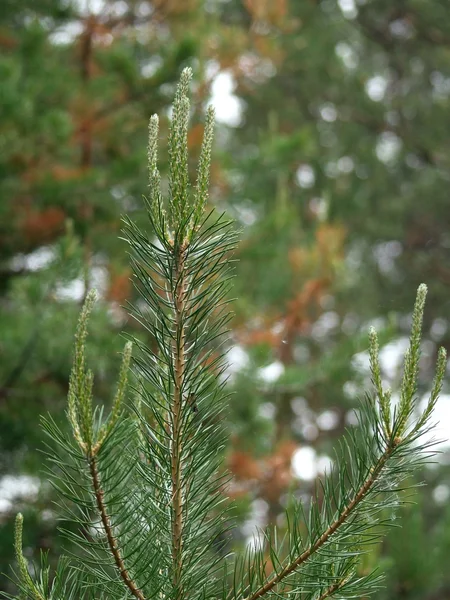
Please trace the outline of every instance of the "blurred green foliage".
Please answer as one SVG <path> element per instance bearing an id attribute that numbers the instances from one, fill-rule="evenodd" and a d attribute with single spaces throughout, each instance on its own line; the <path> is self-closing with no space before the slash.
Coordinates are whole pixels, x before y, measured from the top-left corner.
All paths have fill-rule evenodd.
<path id="1" fill-rule="evenodd" d="M 253 523 L 269 518 L 283 527 L 282 510 L 288 489 L 306 499 L 315 481 L 292 475 L 292 459 L 299 449 L 313 447 L 317 457 L 332 457 L 332 444 L 351 420 L 356 397 L 371 387 L 361 359 L 369 324 L 377 322 L 381 346 L 402 338 L 408 330 L 411 302 L 421 280 L 429 285 L 420 391 L 427 392 L 438 343 L 449 350 L 450 212 L 448 201 L 450 153 L 448 130 L 450 93 L 450 7 L 445 0 L 364 1 L 336 0 L 103 1 L 89 13 L 86 2 L 55 0 L 5 0 L 0 6 L 0 390 L 0 475 L 37 475 L 43 466 L 38 415 L 50 411 L 60 420 L 65 406 L 72 338 L 80 303 L 91 286 L 99 287 L 103 302 L 93 315 L 89 349 L 96 365 L 97 398 L 111 398 L 124 328 L 138 328 L 120 307 L 133 297 L 124 243 L 120 242 L 120 214 L 132 211 L 139 222 L 141 195 L 146 192 L 146 132 L 149 115 L 167 112 L 180 70 L 189 63 L 195 70 L 194 111 L 190 143 L 195 155 L 202 135 L 196 108 L 210 100 L 216 74 L 233 87 L 233 94 L 240 102 L 239 124 L 220 123 L 213 158 L 211 197 L 215 204 L 231 213 L 243 229 L 235 287 L 236 315 L 231 328 L 236 364 L 231 379 L 229 465 L 235 476 L 232 488 L 242 525 L 234 539 L 244 544 Z M 387 586 L 379 598 L 444 600 L 450 593 L 450 576 L 446 569 L 450 541 L 448 453 L 445 449 L 436 468 L 421 475 L 429 484 L 390 534 L 380 556 L 374 552 L 367 564 L 387 566 Z M 37 498 L 18 497 L 0 513 L 0 571 L 7 571 L 12 555 L 11 517 L 19 508 L 27 511 L 28 549 L 47 547 L 57 556 L 56 515 L 51 492 L 43 483 Z M 385 378 L 396 380 L 395 351 L 385 363 Z"/>

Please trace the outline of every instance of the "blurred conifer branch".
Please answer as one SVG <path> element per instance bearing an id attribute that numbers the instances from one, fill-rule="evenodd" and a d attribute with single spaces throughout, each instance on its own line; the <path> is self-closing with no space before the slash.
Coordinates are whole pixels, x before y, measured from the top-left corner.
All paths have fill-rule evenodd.
<path id="1" fill-rule="evenodd" d="M 93 291 L 87 296 L 78 324 L 69 390 L 67 416 L 73 432 L 70 440 L 50 417 L 43 421 L 53 449 L 50 453 L 53 479 L 70 519 L 78 524 L 79 532 L 63 532 L 83 550 L 82 558 L 71 563 L 62 558 L 52 580 L 44 556 L 39 576 L 31 577 L 22 550 L 22 515 L 17 516 L 15 542 L 20 598 L 39 600 L 67 600 L 83 598 L 201 600 L 222 598 L 255 600 L 267 596 L 317 600 L 365 596 L 381 584 L 378 574 L 360 576 L 355 568 L 367 545 L 381 540 L 382 528 L 399 502 L 397 494 L 405 478 L 424 460 L 430 443 L 422 441 L 442 386 L 446 363 L 445 349 L 440 350 L 430 400 L 421 415 L 415 417 L 421 331 L 427 286 L 419 286 L 413 314 L 410 344 L 406 356 L 398 406 L 393 407 L 390 390 L 383 389 L 377 333 L 369 330 L 369 358 L 375 397 L 367 395 L 361 406 L 359 427 L 351 429 L 341 442 L 334 469 L 322 480 L 321 503 L 314 499 L 307 511 L 299 501 L 282 540 L 270 529 L 261 533 L 262 542 L 234 559 L 231 576 L 229 559 L 222 559 L 219 550 L 227 530 L 222 457 L 225 440 L 221 419 L 223 409 L 225 360 L 221 342 L 229 318 L 228 297 L 236 235 L 229 221 L 206 212 L 213 133 L 214 111 L 208 108 L 195 188 L 190 189 L 187 136 L 188 130 L 190 69 L 184 70 L 176 93 L 169 139 L 169 199 L 163 200 L 157 161 L 158 117 L 150 119 L 148 155 L 150 195 L 145 201 L 151 232 L 142 231 L 128 216 L 124 219 L 139 302 L 129 310 L 151 337 L 152 347 L 136 338 L 133 364 L 135 401 L 126 406 L 125 399 L 131 356 L 131 342 L 125 345 L 116 394 L 108 417 L 94 402 L 92 370 L 87 369 L 85 351 L 88 319 L 97 297 Z"/>

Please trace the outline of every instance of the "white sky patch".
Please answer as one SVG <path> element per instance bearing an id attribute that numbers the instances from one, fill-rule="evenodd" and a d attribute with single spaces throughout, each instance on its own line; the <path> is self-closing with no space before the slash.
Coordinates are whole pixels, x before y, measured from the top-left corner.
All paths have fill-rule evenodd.
<path id="1" fill-rule="evenodd" d="M 116 0 L 111 6 L 111 14 L 117 17 L 121 17 L 127 14 L 129 8 L 129 4 L 124 0 Z M 95 0 L 94 4 L 98 7 L 105 4 L 104 0 Z"/>
<path id="2" fill-rule="evenodd" d="M 357 55 L 355 51 L 348 43 L 344 42 L 339 42 L 335 47 L 335 53 L 341 60 L 344 65 L 348 70 L 352 70 L 356 68 L 359 64 L 359 60 Z"/>
<path id="3" fill-rule="evenodd" d="M 337 169 L 342 173 L 347 174 L 352 172 L 354 168 L 354 163 L 353 159 L 349 156 L 343 156 L 337 160 Z"/>
<path id="4" fill-rule="evenodd" d="M 67 23 L 62 27 L 58 28 L 50 34 L 49 38 L 51 43 L 57 45 L 70 44 L 81 34 L 84 28 L 83 18 L 90 14 L 95 15 L 99 15 L 106 12 L 110 16 L 119 18 L 126 14 L 129 8 L 128 4 L 123 0 L 118 0 L 108 3 L 103 0 L 71 0 L 75 10 L 82 19 L 76 20 Z M 137 16 L 144 17 L 152 13 L 148 11 L 148 6 L 143 1 L 137 8 Z M 107 35 L 103 34 L 103 40 L 107 39 Z M 110 42 L 114 39 L 109 34 Z"/>
<path id="5" fill-rule="evenodd" d="M 237 373 L 248 365 L 249 361 L 249 356 L 240 345 L 233 346 L 227 351 L 226 356 L 227 363 L 226 376 L 232 377 Z"/>
<path id="6" fill-rule="evenodd" d="M 263 381 L 267 383 L 272 383 L 278 380 L 284 372 L 284 365 L 279 361 L 275 361 L 267 366 L 259 369 L 258 374 Z"/>
<path id="7" fill-rule="evenodd" d="M 339 420 L 339 416 L 337 412 L 333 410 L 326 410 L 319 414 L 317 418 L 317 424 L 321 430 L 325 431 L 329 431 L 335 429 L 338 424 Z"/>
<path id="8" fill-rule="evenodd" d="M 433 440 L 433 439 L 439 442 L 434 448 L 441 450 L 450 448 L 450 394 L 442 394 L 437 403 L 432 417 L 430 421 L 431 424 L 435 424 L 437 425 L 420 440 L 424 442 Z M 421 411 L 425 409 L 429 399 L 429 393 L 423 396 L 418 408 Z"/>
<path id="9" fill-rule="evenodd" d="M 77 278 L 63 285 L 58 286 L 55 293 L 56 298 L 60 300 L 67 300 L 82 301 L 85 291 L 85 286 L 84 282 L 82 278 Z"/>
<path id="10" fill-rule="evenodd" d="M 235 206 L 234 208 L 238 218 L 244 225 L 249 226 L 253 225 L 257 221 L 258 217 L 257 211 L 248 204 L 245 206 Z"/>
<path id="11" fill-rule="evenodd" d="M 214 78 L 211 88 L 212 97 L 211 102 L 215 108 L 216 120 L 232 127 L 236 127 L 240 125 L 242 119 L 243 103 L 233 92 L 235 88 L 235 82 L 232 74 L 228 71 L 223 71 Z"/>
<path id="12" fill-rule="evenodd" d="M 282 321 L 278 321 L 274 323 L 271 328 L 271 332 L 275 334 L 275 335 L 279 335 L 282 331 L 283 332 L 285 326 L 283 322 Z M 282 341 L 283 344 L 287 343 L 287 342 L 284 338 Z"/>
<path id="13" fill-rule="evenodd" d="M 376 145 L 376 154 L 378 159 L 385 164 L 393 163 L 397 158 L 402 146 L 402 142 L 398 136 L 391 132 L 385 132 L 379 136 Z"/>
<path id="14" fill-rule="evenodd" d="M 136 13 L 138 17 L 144 18 L 150 16 L 154 10 L 154 7 L 151 6 L 151 4 L 143 1 L 138 4 L 136 8 Z"/>
<path id="15" fill-rule="evenodd" d="M 439 71 L 433 71 L 430 76 L 430 80 L 433 87 L 433 96 L 437 99 L 446 99 L 450 94 L 450 77 L 447 77 Z"/>
<path id="16" fill-rule="evenodd" d="M 252 52 L 249 52 L 242 54 L 239 60 L 239 68 L 246 76 L 255 82 L 261 83 L 276 74 L 276 68 L 272 61 L 266 58 L 263 58 L 257 54 Z"/>
<path id="17" fill-rule="evenodd" d="M 13 506 L 14 500 L 20 497 L 34 498 L 38 494 L 40 483 L 38 478 L 29 476 L 14 476 L 8 475 L 0 479 L 0 513 L 10 510 Z"/>
<path id="18" fill-rule="evenodd" d="M 372 252 L 376 259 L 380 271 L 384 274 L 389 274 L 395 272 L 395 260 L 403 253 L 403 245 L 397 240 L 388 241 L 376 244 Z"/>
<path id="19" fill-rule="evenodd" d="M 448 323 L 445 319 L 441 318 L 436 318 L 433 322 L 430 329 L 430 334 L 432 338 L 435 342 L 441 340 L 446 333 L 448 328 Z"/>
<path id="20" fill-rule="evenodd" d="M 319 340 L 324 339 L 329 333 L 337 328 L 340 322 L 340 318 L 338 314 L 334 311 L 327 311 L 320 316 L 317 320 L 312 327 L 311 334 L 314 339 Z"/>
<path id="21" fill-rule="evenodd" d="M 254 551 L 261 549 L 263 547 L 265 539 L 261 530 L 267 523 L 268 505 L 266 501 L 262 499 L 255 499 L 252 503 L 250 517 L 243 525 L 242 530 L 247 539 L 246 540 L 247 546 Z"/>
<path id="22" fill-rule="evenodd" d="M 299 416 L 303 416 L 309 411 L 308 404 L 305 398 L 298 396 L 300 397 L 296 397 L 291 400 L 291 406 L 294 413 Z"/>
<path id="23" fill-rule="evenodd" d="M 411 38 L 414 34 L 414 29 L 412 25 L 405 19 L 400 18 L 390 23 L 389 28 L 392 34 L 396 37 L 400 38 L 407 39 Z"/>
<path id="24" fill-rule="evenodd" d="M 325 165 L 324 169 L 325 173 L 328 178 L 335 178 L 339 175 L 339 171 L 337 167 L 337 161 L 328 161 Z"/>
<path id="25" fill-rule="evenodd" d="M 299 166 L 296 172 L 296 180 L 299 186 L 303 188 L 310 188 L 314 185 L 315 181 L 315 176 L 314 169 L 310 165 L 304 164 Z"/>
<path id="26" fill-rule="evenodd" d="M 84 27 L 82 21 L 72 21 L 67 23 L 62 27 L 56 29 L 49 35 L 49 39 L 50 43 L 57 45 L 71 44 L 82 32 Z"/>
<path id="27" fill-rule="evenodd" d="M 266 403 L 261 404 L 258 411 L 260 416 L 266 419 L 271 420 L 275 417 L 276 408 L 275 408 L 274 404 L 269 402 L 264 402 Z"/>
<path id="28" fill-rule="evenodd" d="M 153 55 L 155 56 L 150 57 L 141 68 L 141 73 L 144 78 L 149 78 L 153 76 L 163 65 L 163 61 L 162 57 L 158 55 Z"/>
<path id="29" fill-rule="evenodd" d="M 380 349 L 379 356 L 380 364 L 383 375 L 387 377 L 391 380 L 395 378 L 404 362 L 404 355 L 409 345 L 409 339 L 406 337 L 402 337 L 387 344 Z"/>
<path id="30" fill-rule="evenodd" d="M 317 426 L 311 422 L 307 422 L 300 428 L 300 432 L 303 438 L 307 441 L 308 441 L 312 442 L 316 440 L 319 434 L 319 430 Z"/>
<path id="31" fill-rule="evenodd" d="M 80 301 L 83 299 L 85 292 L 85 283 L 81 276 L 69 282 L 59 285 L 56 290 L 55 295 L 58 300 L 69 300 Z M 89 276 L 89 289 L 95 288 L 101 297 L 106 293 L 109 282 L 109 276 L 107 268 L 105 266 L 97 264 L 91 268 Z"/>
<path id="32" fill-rule="evenodd" d="M 296 477 L 308 481 L 315 479 L 318 473 L 317 455 L 314 449 L 309 446 L 303 446 L 295 451 L 292 457 L 292 468 Z"/>
<path id="33" fill-rule="evenodd" d="M 436 503 L 439 504 L 444 504 L 449 500 L 450 496 L 450 487 L 444 484 L 439 484 L 433 491 L 433 497 Z"/>
<path id="34" fill-rule="evenodd" d="M 341 10 L 344 16 L 349 19 L 355 19 L 358 13 L 356 5 L 354 0 L 338 0 L 338 3 Z"/>
<path id="35" fill-rule="evenodd" d="M 370 99 L 374 101 L 379 102 L 383 100 L 385 96 L 388 84 L 387 80 L 384 76 L 380 75 L 375 75 L 366 82 L 365 86 L 365 90 Z"/>
<path id="36" fill-rule="evenodd" d="M 309 206 L 310 210 L 314 213 L 319 221 L 325 221 L 328 214 L 329 204 L 325 198 L 321 197 L 312 197 L 309 202 Z"/>
<path id="37" fill-rule="evenodd" d="M 256 552 L 260 550 L 264 547 L 265 541 L 265 537 L 263 531 L 259 530 L 255 530 L 249 537 L 248 535 L 246 542 L 247 546 L 251 551 Z M 242 530 L 245 534 L 246 529 L 251 529 L 252 524 L 250 521 L 250 525 L 246 528 L 246 524 L 243 525 Z"/>
<path id="38" fill-rule="evenodd" d="M 50 34 L 49 39 L 52 44 L 59 45 L 70 44 L 84 31 L 84 23 L 80 20 L 75 20 L 67 23 L 62 27 L 58 28 Z M 99 15 L 104 9 L 106 4 L 104 0 L 72 0 L 72 3 L 75 9 L 82 18 L 90 14 Z M 117 9 L 120 10 L 120 5 L 126 4 L 120 0 L 114 4 L 114 9 L 117 4 Z"/>
<path id="39" fill-rule="evenodd" d="M 54 249 L 48 246 L 44 246 L 27 255 L 21 254 L 15 256 L 11 262 L 11 269 L 19 271 L 23 269 L 29 271 L 37 271 L 46 267 L 51 263 L 55 255 Z"/>
<path id="40" fill-rule="evenodd" d="M 317 464 L 317 468 L 320 475 L 322 475 L 329 474 L 333 466 L 333 461 L 330 456 L 324 455 L 322 455 L 318 457 Z"/>
<path id="41" fill-rule="evenodd" d="M 320 107 L 319 110 L 320 115 L 323 120 L 327 122 L 333 122 L 336 120 L 337 116 L 337 111 L 335 105 L 331 103 L 326 103 Z"/>
<path id="42" fill-rule="evenodd" d="M 207 61 L 205 68 L 205 75 L 208 80 L 212 79 L 218 75 L 220 71 L 220 63 L 217 61 L 212 59 Z"/>
<path id="43" fill-rule="evenodd" d="M 343 391 L 345 395 L 349 398 L 353 399 L 357 397 L 359 391 L 358 387 L 355 382 L 351 381 L 347 381 L 343 386 Z"/>
<path id="44" fill-rule="evenodd" d="M 50 521 L 55 520 L 55 516 L 54 512 L 49 509 L 44 509 L 40 514 L 41 519 L 44 521 Z"/>
<path id="45" fill-rule="evenodd" d="M 292 459 L 292 468 L 295 476 L 300 479 L 307 481 L 311 481 L 316 478 L 318 474 L 323 474 L 326 470 L 328 473 L 332 466 L 332 459 L 325 455 L 318 456 L 315 450 L 309 446 L 303 446 L 294 452 Z M 436 422 L 436 427 L 426 435 L 422 441 L 427 441 L 438 440 L 439 444 L 435 447 L 440 450 L 444 450 L 450 447 L 450 394 L 442 395 L 436 406 L 433 422 Z M 435 491 L 435 500 L 438 502 L 444 502 L 443 498 L 449 498 L 450 492 L 446 486 L 446 490 L 437 488 Z M 420 410 L 424 409 L 428 400 L 428 395 L 423 398 L 420 404 Z M 351 421 L 352 425 L 356 423 L 356 419 L 352 416 Z"/>
<path id="46" fill-rule="evenodd" d="M 95 288 L 100 295 L 104 295 L 107 290 L 109 282 L 109 276 L 108 269 L 104 266 L 98 265 L 92 267 L 90 274 L 90 288 Z"/>
<path id="47" fill-rule="evenodd" d="M 84 15 L 91 14 L 100 14 L 105 7 L 106 3 L 105 0 L 72 0 L 74 4 L 78 7 L 79 12 Z M 125 2 L 121 2 L 120 0 L 114 4 L 116 5 L 125 4 Z"/>

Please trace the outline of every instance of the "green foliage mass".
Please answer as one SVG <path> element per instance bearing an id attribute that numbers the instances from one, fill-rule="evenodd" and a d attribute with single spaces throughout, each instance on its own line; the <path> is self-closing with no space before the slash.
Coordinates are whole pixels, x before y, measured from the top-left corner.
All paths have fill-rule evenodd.
<path id="1" fill-rule="evenodd" d="M 449 218 L 448 203 L 449 152 L 447 130 L 450 21 L 448 3 L 417 0 L 342 3 L 332 0 L 289 2 L 108 1 L 94 33 L 79 1 L 5 0 L 0 5 L 0 305 L 0 475 L 38 474 L 42 466 L 41 434 L 36 425 L 39 413 L 50 411 L 60 427 L 66 427 L 62 417 L 70 367 L 70 347 L 79 309 L 91 285 L 99 286 L 101 298 L 91 316 L 88 361 L 95 374 L 97 400 L 113 399 L 123 343 L 118 333 L 123 327 L 151 346 L 152 338 L 118 306 L 137 297 L 128 285 L 128 261 L 118 238 L 120 213 L 127 212 L 140 227 L 147 221 L 139 198 L 146 187 L 145 134 L 149 115 L 159 111 L 161 134 L 167 135 L 166 115 L 181 68 L 189 63 L 195 66 L 194 124 L 207 95 L 212 71 L 232 73 L 242 112 L 239 127 L 219 127 L 212 175 L 213 203 L 232 214 L 244 229 L 238 254 L 233 342 L 245 350 L 249 363 L 232 377 L 235 393 L 230 399 L 231 464 L 235 450 L 258 460 L 259 472 L 267 473 L 284 442 L 313 447 L 319 456 L 331 456 L 332 441 L 351 423 L 359 389 L 370 382 L 354 361 L 366 347 L 366 330 L 375 320 L 381 348 L 407 334 L 410 323 L 410 300 L 423 279 L 430 287 L 417 392 L 419 398 L 428 392 L 439 344 L 449 349 L 448 307 Z M 380 552 L 373 550 L 369 564 L 391 563 L 385 597 L 445 597 L 449 580 L 446 557 L 448 521 L 433 492 L 449 484 L 446 454 L 435 470 L 423 469 L 417 478 L 430 484 L 420 493 L 421 540 L 410 553 L 409 526 L 394 531 Z M 26 513 L 25 554 L 37 560 L 39 547 L 59 555 L 56 515 L 47 481 L 41 477 L 37 498 L 19 497 L 0 514 L 0 573 L 11 562 L 13 513 L 16 508 Z M 264 478 L 250 478 L 235 510 L 244 525 L 233 536 L 244 545 L 251 513 L 261 499 L 272 522 L 283 524 L 286 489 L 308 499 L 314 483 L 290 475 L 288 484 L 269 498 Z M 262 381 L 259 369 L 277 361 L 285 369 L 277 381 Z M 382 378 L 396 390 L 401 374 L 383 366 Z M 422 582 L 417 584 L 416 564 L 429 565 L 429 548 L 437 546 L 432 568 L 421 569 Z M 320 417 L 331 412 L 336 422 L 331 431 L 320 427 Z M 169 156 L 163 149 L 159 163 L 164 189 Z"/>
<path id="2" fill-rule="evenodd" d="M 226 353 L 221 342 L 230 314 L 228 307 L 231 258 L 237 240 L 229 221 L 205 211 L 210 167 L 214 112 L 208 109 L 195 189 L 190 188 L 188 161 L 189 83 L 193 72 L 184 69 L 176 92 L 169 135 L 169 200 L 164 202 L 157 160 L 158 118 L 151 117 L 149 131 L 149 160 L 150 198 L 145 200 L 150 229 L 143 230 L 126 216 L 125 233 L 131 248 L 132 269 L 140 299 L 131 309 L 131 315 L 152 334 L 153 348 L 133 337 L 138 353 L 134 360 L 135 402 L 128 406 L 124 403 L 132 348 L 131 341 L 125 344 L 116 393 L 108 416 L 94 401 L 94 375 L 87 365 L 85 350 L 88 319 L 96 299 L 96 292 L 88 293 L 78 322 L 66 412 L 72 435 L 69 439 L 50 416 L 43 421 L 49 439 L 50 477 L 59 493 L 68 519 L 76 527 L 62 532 L 82 550 L 72 564 L 63 554 L 53 576 L 43 555 L 38 575 L 31 576 L 23 551 L 23 514 L 17 514 L 14 543 L 17 567 L 18 598 L 37 600 L 84 598 L 166 598 L 231 599 L 293 596 L 302 600 L 366 596 L 380 587 L 380 575 L 374 570 L 362 576 L 356 568 L 367 547 L 379 542 L 398 505 L 403 483 L 423 462 L 433 443 L 424 441 L 443 382 L 447 358 L 445 348 L 439 350 L 435 376 L 427 405 L 417 414 L 417 386 L 423 318 L 427 288 L 423 283 L 418 288 L 397 406 L 392 405 L 391 392 L 382 383 L 377 332 L 372 327 L 369 334 L 370 368 L 375 395 L 368 395 L 360 406 L 359 427 L 350 430 L 341 441 L 334 468 L 321 480 L 321 495 L 314 494 L 308 508 L 303 501 L 293 500 L 287 519 L 286 534 L 279 539 L 276 529 L 266 528 L 242 556 L 222 557 L 219 551 L 229 526 L 225 501 L 227 475 L 223 470 L 224 429 L 221 422 L 224 404 Z"/>

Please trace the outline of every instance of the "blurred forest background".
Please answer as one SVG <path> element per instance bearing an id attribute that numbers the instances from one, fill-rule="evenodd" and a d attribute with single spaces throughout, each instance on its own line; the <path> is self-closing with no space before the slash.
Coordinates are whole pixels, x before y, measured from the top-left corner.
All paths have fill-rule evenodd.
<path id="1" fill-rule="evenodd" d="M 94 0 L 2 0 L 0 9 L 0 571 L 8 574 L 13 552 L 13 518 L 18 509 L 26 514 L 26 555 L 31 559 L 47 548 L 54 559 L 61 550 L 54 496 L 43 471 L 43 444 L 38 415 L 48 412 L 63 421 L 75 322 L 86 291 L 95 286 L 102 297 L 91 323 L 90 356 L 100 401 L 111 401 L 124 329 L 143 336 L 122 307 L 133 298 L 126 245 L 120 238 L 121 214 L 143 219 L 141 196 L 146 193 L 146 135 L 148 118 L 157 111 L 162 117 L 161 138 L 166 139 L 168 111 L 181 68 L 190 65 L 194 70 L 192 127 L 189 140 L 194 159 L 202 139 L 202 110 L 213 101 L 218 120 L 212 172 L 211 204 L 232 215 L 243 230 L 234 292 L 237 297 L 229 354 L 232 397 L 228 420 L 232 438 L 226 461 L 234 476 L 231 488 L 239 524 L 233 544 L 249 544 L 256 525 L 272 523 L 283 529 L 283 510 L 289 507 L 289 493 L 306 500 L 333 457 L 332 446 L 345 428 L 354 426 L 358 398 L 370 389 L 366 334 L 371 323 L 380 331 L 385 379 L 395 388 L 416 288 L 423 280 L 429 287 L 421 371 L 421 394 L 429 390 L 438 343 L 450 350 L 450 135 L 450 5 L 447 0 Z M 450 599 L 450 395 L 448 383 L 438 409 L 442 454 L 417 477 L 427 483 L 403 511 L 381 547 L 366 555 L 362 570 L 379 566 L 386 571 L 386 588 L 379 592 L 378 599 Z M 3 574 L 0 589 L 11 589 Z"/>

